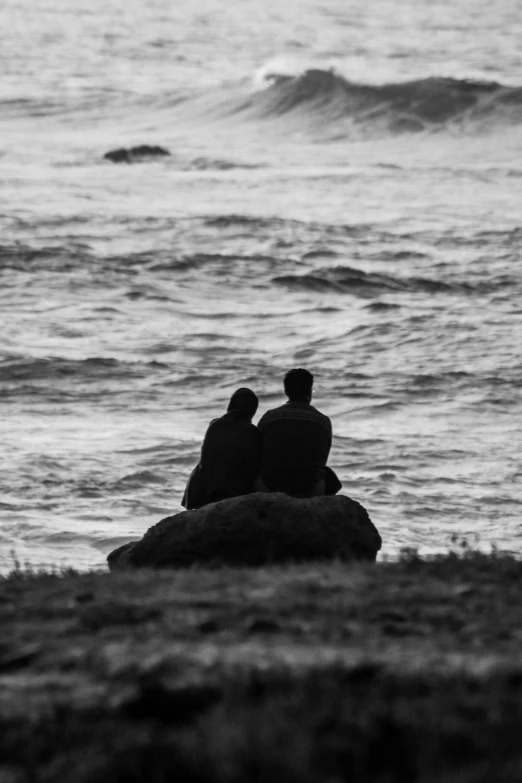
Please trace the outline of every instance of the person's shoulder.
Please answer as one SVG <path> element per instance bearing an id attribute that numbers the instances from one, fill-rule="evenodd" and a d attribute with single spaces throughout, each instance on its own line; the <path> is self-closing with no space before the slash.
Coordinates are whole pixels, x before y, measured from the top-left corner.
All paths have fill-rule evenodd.
<path id="1" fill-rule="evenodd" d="M 250 421 L 244 421 L 246 422 L 242 422 L 242 429 L 250 434 L 257 434 L 259 433 L 259 429 L 257 425 Z"/>
<path id="2" fill-rule="evenodd" d="M 220 424 L 220 418 L 215 418 L 210 421 L 205 431 L 204 440 L 208 442 L 209 439 L 217 436 Z"/>
<path id="3" fill-rule="evenodd" d="M 260 428 L 252 423 L 249 426 L 247 431 L 249 439 L 256 442 L 260 440 L 262 436 Z"/>
<path id="4" fill-rule="evenodd" d="M 244 432 L 253 433 L 258 432 L 258 427 L 251 420 L 239 418 L 232 419 L 223 421 L 232 428 Z"/>
<path id="5" fill-rule="evenodd" d="M 311 417 L 312 418 L 319 423 L 320 423 L 327 429 L 331 432 L 332 430 L 332 426 L 330 418 L 327 415 L 320 411 L 314 406 L 310 404 L 308 407 Z"/>
<path id="6" fill-rule="evenodd" d="M 258 422 L 258 426 L 264 422 L 268 421 L 273 418 L 276 418 L 280 416 L 281 412 L 284 412 L 286 405 L 286 403 L 266 411 L 261 417 Z"/>
<path id="7" fill-rule="evenodd" d="M 316 414 L 320 417 L 325 420 L 330 421 L 330 418 L 325 414 L 314 406 L 310 404 L 309 408 Z"/>
<path id="8" fill-rule="evenodd" d="M 286 403 L 281 405 L 274 408 L 269 409 L 265 412 L 261 418 L 264 418 L 284 408 Z"/>
<path id="9" fill-rule="evenodd" d="M 222 423 L 223 417 L 218 417 L 211 420 L 208 426 L 207 431 L 214 428 Z"/>
<path id="10" fill-rule="evenodd" d="M 273 422 L 293 421 L 306 422 L 306 421 L 319 423 L 327 428 L 331 428 L 331 424 L 330 420 L 327 416 L 316 409 L 315 407 L 308 403 L 289 401 L 276 408 L 268 410 L 259 421 L 259 425 L 261 428 Z"/>

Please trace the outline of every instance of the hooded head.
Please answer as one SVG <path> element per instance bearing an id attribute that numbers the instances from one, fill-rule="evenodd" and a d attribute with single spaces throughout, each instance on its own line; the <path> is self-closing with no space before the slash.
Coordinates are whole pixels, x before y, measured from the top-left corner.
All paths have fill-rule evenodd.
<path id="1" fill-rule="evenodd" d="M 228 405 L 227 412 L 234 414 L 236 418 L 251 421 L 257 410 L 259 401 L 257 396 L 252 390 L 243 387 L 235 391 L 232 396 Z"/>

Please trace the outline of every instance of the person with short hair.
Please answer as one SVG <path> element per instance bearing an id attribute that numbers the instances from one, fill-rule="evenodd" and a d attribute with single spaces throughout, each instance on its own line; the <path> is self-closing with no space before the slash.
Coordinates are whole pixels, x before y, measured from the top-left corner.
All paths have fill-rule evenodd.
<path id="1" fill-rule="evenodd" d="M 199 461 L 189 478 L 182 501 L 183 508 L 196 509 L 213 502 L 254 492 L 254 482 L 259 469 L 260 459 L 261 437 L 259 430 L 251 421 L 258 408 L 258 399 L 254 392 L 247 388 L 239 388 L 231 397 L 226 414 L 211 421 L 204 438 Z"/>
<path id="2" fill-rule="evenodd" d="M 314 377 L 307 369 L 297 368 L 289 371 L 284 378 L 284 389 L 289 401 L 278 407 L 268 410 L 257 423 L 262 436 L 262 451 L 260 473 L 255 487 L 260 491 L 282 492 L 295 497 L 310 497 L 327 494 L 335 494 L 342 486 L 334 472 L 326 466 L 332 443 L 332 426 L 329 418 L 311 405 Z"/>

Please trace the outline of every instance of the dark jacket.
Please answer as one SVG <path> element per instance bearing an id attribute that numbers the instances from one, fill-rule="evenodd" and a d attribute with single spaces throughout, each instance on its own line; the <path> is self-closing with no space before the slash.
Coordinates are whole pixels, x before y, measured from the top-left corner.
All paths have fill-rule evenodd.
<path id="1" fill-rule="evenodd" d="M 267 411 L 260 420 L 258 425 L 262 435 L 262 455 L 260 473 L 264 483 L 271 491 L 280 491 L 288 493 L 306 493 L 319 481 L 325 478 L 326 466 L 332 442 L 332 428 L 330 419 L 310 404 L 305 402 L 288 401 L 280 407 Z"/>
<path id="2" fill-rule="evenodd" d="M 224 415 L 212 421 L 207 429 L 201 451 L 200 460 L 189 478 L 181 504 L 188 509 L 195 509 L 216 501 L 249 493 L 254 491 L 254 481 L 259 469 L 261 435 L 257 427 L 233 411 L 229 411 Z"/>

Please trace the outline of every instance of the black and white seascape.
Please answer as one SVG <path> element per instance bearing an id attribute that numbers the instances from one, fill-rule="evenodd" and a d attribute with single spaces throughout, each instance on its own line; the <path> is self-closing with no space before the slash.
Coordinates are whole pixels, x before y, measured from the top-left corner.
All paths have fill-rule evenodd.
<path id="1" fill-rule="evenodd" d="M 480 546 L 520 551 L 522 536 L 522 327 L 522 18 L 517 0 L 383 0 L 371 4 L 363 0 L 207 0 L 203 2 L 152 0 L 3 0 L 0 10 L 2 77 L 0 85 L 0 398 L 1 402 L 0 523 L 0 572 L 9 571 L 15 558 L 35 566 L 102 567 L 107 552 L 177 510 L 209 420 L 222 413 L 235 388 L 248 385 L 260 396 L 259 414 L 283 402 L 282 377 L 293 366 L 314 372 L 316 405 L 333 420 L 334 444 L 330 462 L 343 482 L 343 491 L 365 505 L 383 537 L 383 555 L 393 556 L 405 545 L 424 552 L 445 551 L 455 535 Z M 103 157 L 111 149 L 158 145 L 171 153 L 114 163 Z"/>

